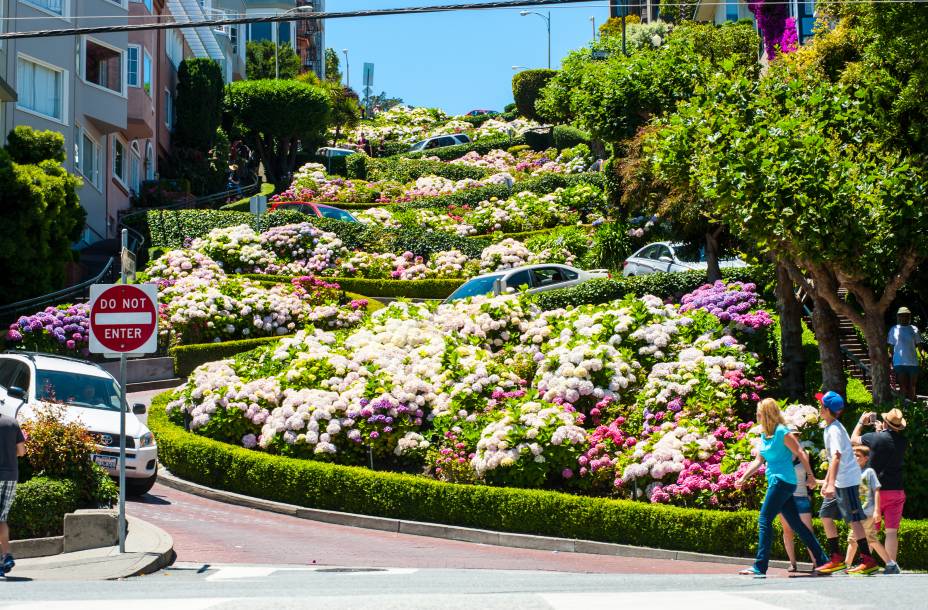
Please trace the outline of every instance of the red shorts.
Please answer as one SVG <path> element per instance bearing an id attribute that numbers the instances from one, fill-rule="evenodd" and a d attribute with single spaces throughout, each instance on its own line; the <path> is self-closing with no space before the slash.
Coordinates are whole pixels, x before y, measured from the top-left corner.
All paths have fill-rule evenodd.
<path id="1" fill-rule="evenodd" d="M 884 490 L 880 489 L 880 510 L 886 529 L 898 529 L 901 520 L 906 496 L 904 490 Z"/>

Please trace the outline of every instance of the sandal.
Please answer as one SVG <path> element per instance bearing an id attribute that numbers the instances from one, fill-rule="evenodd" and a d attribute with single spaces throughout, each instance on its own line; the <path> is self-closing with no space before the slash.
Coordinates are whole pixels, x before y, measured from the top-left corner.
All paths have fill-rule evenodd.
<path id="1" fill-rule="evenodd" d="M 790 563 L 790 565 L 788 569 L 787 568 L 787 572 L 791 573 L 795 573 L 799 571 L 796 563 Z"/>

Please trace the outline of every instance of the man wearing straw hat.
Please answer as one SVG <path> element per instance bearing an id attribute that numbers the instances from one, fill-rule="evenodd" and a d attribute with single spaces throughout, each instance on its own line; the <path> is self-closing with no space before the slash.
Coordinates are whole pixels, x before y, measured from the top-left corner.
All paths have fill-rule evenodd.
<path id="1" fill-rule="evenodd" d="M 889 330 L 887 342 L 890 347 L 893 368 L 902 393 L 909 400 L 916 401 L 916 386 L 919 369 L 918 348 L 924 344 L 917 327 L 911 324 L 911 311 L 905 307 L 900 307 L 897 312 L 897 323 Z"/>
<path id="2" fill-rule="evenodd" d="M 898 407 L 882 414 L 882 421 L 878 421 L 874 412 L 863 413 L 852 434 L 852 443 L 865 445 L 870 448 L 870 466 L 876 473 L 881 485 L 879 503 L 874 512 L 873 518 L 874 526 L 878 530 L 881 518 L 885 524 L 885 547 L 889 560 L 884 571 L 885 574 L 898 574 L 901 570 L 896 562 L 898 547 L 898 530 L 905 501 L 903 474 L 905 452 L 908 442 L 903 432 L 906 426 L 906 421 Z M 862 428 L 868 425 L 874 426 L 875 432 L 861 434 Z"/>

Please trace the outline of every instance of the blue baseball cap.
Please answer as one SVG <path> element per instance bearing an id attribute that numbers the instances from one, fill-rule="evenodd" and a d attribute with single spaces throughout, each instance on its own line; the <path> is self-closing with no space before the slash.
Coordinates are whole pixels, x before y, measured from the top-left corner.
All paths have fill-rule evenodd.
<path id="1" fill-rule="evenodd" d="M 820 401 L 821 404 L 834 414 L 840 414 L 845 408 L 845 403 L 843 397 L 839 394 L 833 391 L 827 391 L 829 392 L 816 394 L 816 398 Z"/>

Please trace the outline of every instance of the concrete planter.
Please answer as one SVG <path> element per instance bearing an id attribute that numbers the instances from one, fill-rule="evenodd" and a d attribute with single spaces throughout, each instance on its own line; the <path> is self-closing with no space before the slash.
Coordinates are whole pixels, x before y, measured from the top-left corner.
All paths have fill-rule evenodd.
<path id="1" fill-rule="evenodd" d="M 115 546 L 118 542 L 118 518 L 116 510 L 104 509 L 86 509 L 64 515 L 64 535 L 55 537 L 15 540 L 11 542 L 11 552 L 18 559 L 41 557 L 91 549 Z"/>

